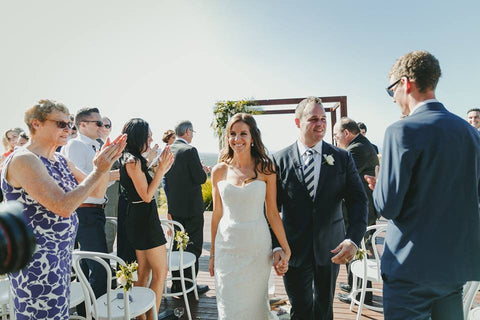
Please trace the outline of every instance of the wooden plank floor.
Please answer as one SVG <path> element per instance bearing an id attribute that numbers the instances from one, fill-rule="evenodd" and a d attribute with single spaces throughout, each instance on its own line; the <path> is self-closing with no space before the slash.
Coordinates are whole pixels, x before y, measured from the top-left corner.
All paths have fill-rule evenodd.
<path id="1" fill-rule="evenodd" d="M 217 319 L 216 298 L 214 282 L 214 278 L 210 277 L 208 270 L 208 264 L 210 244 L 210 230 L 211 212 L 205 212 L 204 249 L 200 258 L 200 266 L 198 276 L 198 283 L 210 286 L 210 291 L 200 297 L 199 302 L 192 298 L 189 301 L 193 319 L 200 319 L 204 320 L 213 319 Z M 334 306 L 334 319 L 343 320 L 352 319 L 356 319 L 356 312 L 349 311 L 349 304 L 342 303 L 337 299 L 335 299 Z M 178 307 L 184 307 L 184 303 L 183 299 L 170 298 L 163 299 L 160 309 L 163 310 L 166 308 L 171 309 Z M 282 299 L 287 297 L 281 277 L 275 276 L 275 293 L 274 298 Z M 372 319 L 374 320 L 383 319 L 383 314 L 369 310 L 364 309 L 361 319 Z M 339 276 L 337 282 L 337 286 L 336 295 L 339 291 L 338 282 L 346 282 L 346 271 L 344 266 L 341 266 Z M 374 296 L 374 301 L 381 302 L 381 297 Z M 186 313 L 181 319 L 187 319 Z M 280 319 L 290 319 L 284 316 Z M 375 287 L 381 287 L 373 285 Z M 288 305 L 284 308 L 288 308 Z"/>

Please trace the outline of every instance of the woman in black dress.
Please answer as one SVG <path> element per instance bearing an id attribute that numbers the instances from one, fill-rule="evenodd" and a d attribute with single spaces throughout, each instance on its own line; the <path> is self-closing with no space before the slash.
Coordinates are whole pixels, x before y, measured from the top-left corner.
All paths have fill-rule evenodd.
<path id="1" fill-rule="evenodd" d="M 153 138 L 147 122 L 142 119 L 135 118 L 127 122 L 123 128 L 122 132 L 127 134 L 127 143 L 121 163 L 120 174 L 120 183 L 126 191 L 128 202 L 126 222 L 127 239 L 135 249 L 138 265 L 138 280 L 135 285 L 146 287 L 150 271 L 152 271 L 152 276 L 150 287 L 156 294 L 157 310 L 159 309 L 165 279 L 167 274 L 166 241 L 157 212 L 157 206 L 154 195 L 160 184 L 163 176 L 170 168 L 174 158 L 168 146 L 163 151 L 157 165 L 153 167 L 154 173 L 152 178 L 148 172 L 147 161 L 141 154 L 149 150 Z M 149 312 L 148 319 L 152 318 Z"/>

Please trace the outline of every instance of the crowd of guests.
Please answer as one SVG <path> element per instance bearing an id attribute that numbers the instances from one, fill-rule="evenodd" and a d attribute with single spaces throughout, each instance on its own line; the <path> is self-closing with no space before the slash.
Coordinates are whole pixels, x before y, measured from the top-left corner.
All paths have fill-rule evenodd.
<path id="1" fill-rule="evenodd" d="M 392 67 L 387 92 L 400 107 L 402 118 L 387 129 L 381 159 L 377 147 L 368 140 L 366 124 L 343 117 L 333 127 L 334 146 L 323 141 L 327 126 L 325 110 L 320 99 L 311 97 L 300 102 L 296 109 L 294 122 L 300 132 L 297 142 L 268 157 L 253 116 L 237 113 L 228 123 L 221 157 L 212 172 L 213 195 L 212 242 L 209 270 L 215 278 L 220 319 L 237 319 L 248 314 L 251 319 L 272 319 L 266 294 L 269 269 L 273 263 L 277 274 L 282 275 L 292 307 L 291 319 L 333 319 L 333 298 L 339 265 L 351 263 L 368 225 L 374 225 L 380 216 L 389 219 L 382 268 L 384 283 L 384 311 L 386 319 L 461 318 L 461 290 L 466 280 L 480 280 L 480 254 L 478 203 L 480 169 L 480 108 L 467 111 L 467 122 L 450 113 L 435 98 L 435 88 L 441 73 L 438 60 L 427 51 L 415 51 L 400 58 Z M 166 238 L 160 223 L 155 196 L 160 186 L 164 188 L 168 203 L 168 218 L 181 223 L 190 236 L 188 250 L 197 256 L 196 273 L 203 245 L 204 207 L 201 188 L 211 169 L 201 162 L 197 149 L 190 145 L 195 133 L 191 121 L 182 121 L 162 135 L 164 146 L 154 145 L 151 126 L 139 117 L 126 122 L 119 136 L 111 140 L 112 121 L 95 108 L 81 108 L 73 116 L 64 104 L 51 100 L 41 100 L 24 113 L 29 135 L 19 128 L 7 130 L 2 137 L 5 151 L 0 160 L 1 188 L 4 199 L 22 202 L 24 215 L 36 237 L 37 247 L 28 267 L 9 275 L 16 319 L 69 319 L 69 291 L 72 253 L 75 247 L 85 251 L 108 252 L 105 209 L 113 203 L 118 213 L 118 255 L 127 262 L 138 261 L 138 286 L 148 286 L 155 292 L 159 311 L 167 270 Z M 88 262 L 81 266 L 98 298 L 106 292 L 106 271 L 98 263 Z M 106 195 L 109 188 L 119 197 L 111 202 Z M 341 290 L 349 292 L 353 283 L 340 283 Z M 173 281 L 171 292 L 181 291 L 179 281 Z M 169 318 L 174 312 L 166 309 L 158 319 Z M 351 302 L 350 294 L 339 294 L 340 301 Z M 198 285 L 198 293 L 205 293 L 210 288 Z M 465 236 L 459 237 L 450 229 L 460 230 Z M 76 311 L 82 315 L 86 311 L 80 307 Z M 152 319 L 151 311 L 142 317 Z"/>

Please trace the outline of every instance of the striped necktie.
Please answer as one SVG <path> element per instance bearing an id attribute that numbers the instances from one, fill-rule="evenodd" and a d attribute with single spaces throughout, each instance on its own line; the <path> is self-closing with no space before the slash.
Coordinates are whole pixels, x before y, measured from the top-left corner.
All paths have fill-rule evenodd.
<path id="1" fill-rule="evenodd" d="M 307 151 L 305 152 L 305 156 L 306 154 L 304 166 L 303 168 L 305 185 L 306 185 L 308 191 L 311 198 L 314 199 L 314 186 L 315 188 L 314 179 L 314 155 L 315 151 L 311 149 L 307 149 Z"/>

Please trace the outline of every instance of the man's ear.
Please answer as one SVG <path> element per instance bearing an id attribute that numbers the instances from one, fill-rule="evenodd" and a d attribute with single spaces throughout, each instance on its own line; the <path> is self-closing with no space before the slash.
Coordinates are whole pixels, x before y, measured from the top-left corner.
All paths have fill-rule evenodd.
<path id="1" fill-rule="evenodd" d="M 299 127 L 300 129 L 300 120 L 297 118 L 295 118 L 295 123 L 298 129 Z"/>

